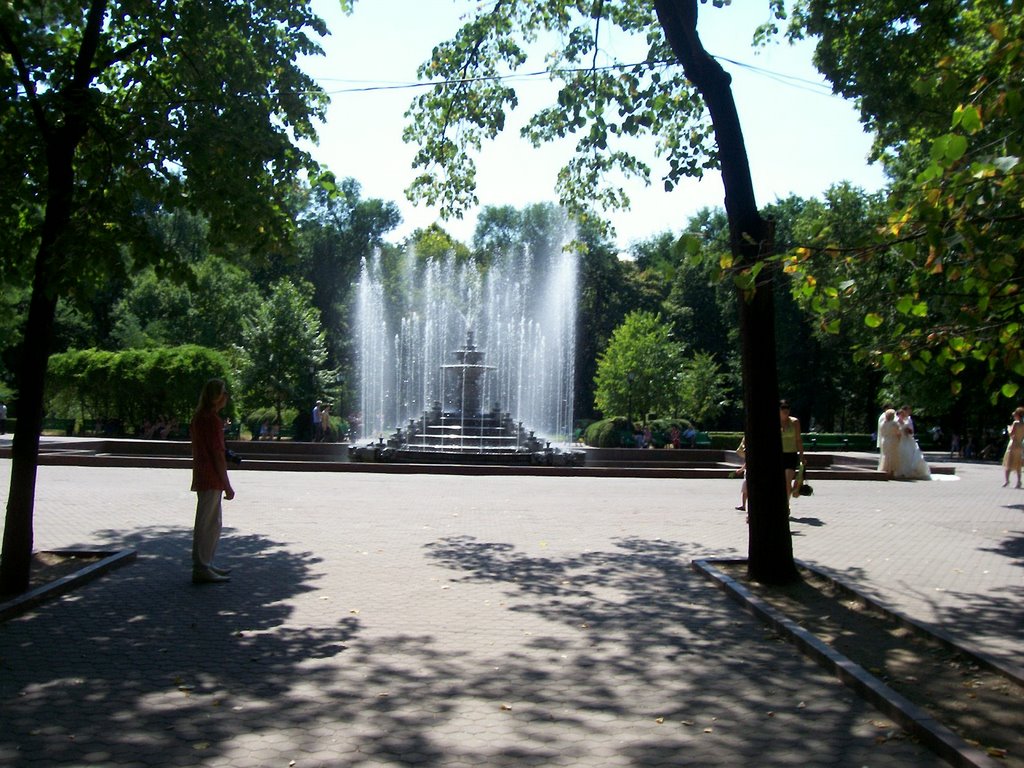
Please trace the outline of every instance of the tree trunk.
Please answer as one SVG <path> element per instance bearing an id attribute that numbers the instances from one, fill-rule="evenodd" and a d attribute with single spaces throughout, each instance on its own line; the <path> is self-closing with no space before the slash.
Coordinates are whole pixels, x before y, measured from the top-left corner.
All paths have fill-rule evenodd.
<path id="1" fill-rule="evenodd" d="M 18 400 L 18 418 L 12 445 L 12 467 L 0 565 L 0 593 L 11 594 L 24 592 L 28 589 L 33 545 L 34 497 L 38 463 L 38 452 L 43 419 L 43 397 L 57 301 L 57 292 L 53 283 L 53 275 L 59 244 L 69 229 L 74 181 L 73 157 L 77 143 L 68 131 L 57 131 L 50 139 L 47 155 L 48 167 L 47 204 L 35 263 L 32 292 L 17 376 Z"/>
<path id="2" fill-rule="evenodd" d="M 774 269 L 763 268 L 753 294 L 738 291 L 746 432 L 749 527 L 748 576 L 757 581 L 774 585 L 798 579 L 788 522 L 789 508 L 783 470 L 779 412 L 772 283 Z M 655 9 L 668 41 L 688 76 L 702 96 L 710 112 L 718 146 L 732 250 L 737 267 L 753 264 L 773 250 L 773 230 L 757 209 L 743 135 L 731 88 L 731 78 L 705 50 L 697 33 L 698 0 L 654 0 Z"/>
<path id="3" fill-rule="evenodd" d="M 40 286 L 38 276 L 34 281 L 18 377 L 18 418 L 12 445 L 12 468 L 0 566 L 0 594 L 22 593 L 28 588 L 33 544 L 33 516 L 39 445 L 43 418 L 43 391 L 57 298 L 46 297 L 45 286 Z M 37 263 L 45 260 L 44 254 L 39 253 Z"/>

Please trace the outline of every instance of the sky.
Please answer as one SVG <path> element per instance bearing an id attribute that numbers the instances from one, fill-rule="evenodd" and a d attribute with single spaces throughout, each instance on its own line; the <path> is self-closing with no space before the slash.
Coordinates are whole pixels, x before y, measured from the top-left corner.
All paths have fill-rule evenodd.
<path id="1" fill-rule="evenodd" d="M 313 8 L 327 23 L 332 35 L 320 41 L 326 56 L 302 59 L 302 67 L 332 96 L 325 123 L 319 127 L 320 143 L 310 151 L 338 177 L 351 177 L 361 183 L 363 198 L 380 198 L 398 204 L 404 223 L 387 238 L 394 243 L 438 220 L 437 210 L 408 202 L 404 191 L 415 177 L 411 162 L 416 148 L 401 141 L 406 109 L 421 90 L 416 84 L 416 70 L 437 43 L 450 38 L 459 27 L 466 12 L 481 4 L 475 0 L 357 0 L 351 16 L 340 13 L 338 0 L 313 0 Z M 733 5 L 720 9 L 701 4 L 698 30 L 709 53 L 738 63 L 720 60 L 733 78 L 733 89 L 747 146 L 757 202 L 762 206 L 792 194 L 814 198 L 839 181 L 848 181 L 871 192 L 885 183 L 881 169 L 866 162 L 871 139 L 861 128 L 853 104 L 833 95 L 811 63 L 812 45 L 781 43 L 755 52 L 750 43 L 754 27 L 767 16 L 767 0 L 735 0 Z M 523 207 L 535 203 L 556 201 L 555 176 L 570 154 L 570 143 L 535 148 L 519 137 L 518 128 L 537 108 L 551 104 L 554 91 L 546 77 L 516 83 L 521 104 L 508 118 L 508 127 L 500 138 L 484 146 L 477 158 L 480 205 Z M 650 187 L 635 182 L 625 187 L 633 203 L 627 212 L 605 214 L 616 229 L 616 241 L 623 252 L 633 242 L 667 231 L 682 232 L 688 218 L 704 207 L 722 206 L 724 194 L 718 172 L 708 173 L 700 180 L 686 180 L 668 194 L 656 170 Z M 462 242 L 471 241 L 477 210 L 470 210 L 463 219 L 440 222 L 445 229 Z M 638 48 L 621 33 L 601 41 L 609 51 L 628 61 Z M 524 72 L 542 69 L 539 58 L 525 65 Z M 658 169 L 651 149 L 647 160 Z"/>

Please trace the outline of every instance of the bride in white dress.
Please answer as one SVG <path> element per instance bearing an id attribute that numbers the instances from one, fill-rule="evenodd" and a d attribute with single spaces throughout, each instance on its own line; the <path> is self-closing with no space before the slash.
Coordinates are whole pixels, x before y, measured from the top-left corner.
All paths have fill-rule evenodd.
<path id="1" fill-rule="evenodd" d="M 894 475 L 897 479 L 931 480 L 931 475 L 929 467 L 920 449 L 915 436 L 913 421 L 911 415 L 911 410 L 907 405 L 900 409 L 898 421 L 900 432 L 898 457 Z"/>

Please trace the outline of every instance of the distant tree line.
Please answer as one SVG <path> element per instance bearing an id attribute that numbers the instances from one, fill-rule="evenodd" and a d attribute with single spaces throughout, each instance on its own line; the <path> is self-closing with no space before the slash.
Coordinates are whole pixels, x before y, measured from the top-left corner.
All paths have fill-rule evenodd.
<path id="1" fill-rule="evenodd" d="M 184 275 L 161 274 L 157 267 L 146 267 L 131 280 L 114 281 L 82 302 L 66 298 L 58 303 L 53 351 L 150 352 L 146 365 L 120 365 L 103 373 L 109 397 L 80 396 L 93 372 L 74 369 L 75 355 L 52 359 L 46 412 L 62 417 L 117 420 L 128 431 L 137 431 L 143 420 L 164 412 L 186 420 L 195 393 L 169 395 L 162 405 L 147 388 L 120 404 L 115 394 L 137 386 L 141 373 L 162 361 L 171 367 L 155 378 L 181 382 L 168 361 L 180 359 L 181 349 L 203 348 L 221 362 L 235 394 L 238 419 L 252 412 L 298 413 L 297 423 L 281 425 L 302 438 L 306 416 L 317 398 L 331 401 L 344 426 L 357 409 L 358 372 L 352 336 L 355 289 L 362 261 L 377 250 L 393 276 L 410 248 L 420 260 L 452 254 L 486 268 L 496 253 L 531 254 L 535 270 L 546 269 L 545 255 L 562 244 L 564 213 L 552 204 L 484 207 L 470 244 L 456 241 L 438 224 L 416 232 L 401 244 L 386 243 L 384 239 L 401 221 L 395 204 L 362 197 L 358 182 L 348 178 L 336 185 L 308 190 L 293 254 L 256 260 L 211 246 L 203 219 L 191 214 L 150 212 L 147 226 L 185 265 Z M 579 423 L 617 416 L 640 421 L 650 415 L 685 419 L 706 430 L 742 429 L 737 331 L 732 286 L 723 277 L 728 252 L 726 219 L 721 209 L 702 209 L 688 221 L 684 238 L 665 232 L 635 243 L 622 255 L 600 226 L 577 225 L 580 262 L 575 396 Z M 824 322 L 820 296 L 806 290 L 806 278 L 781 270 L 776 298 L 780 392 L 792 401 L 804 427 L 827 432 L 871 431 L 881 403 L 912 403 L 928 423 L 941 424 L 947 432 L 982 431 L 1003 415 L 992 404 L 983 366 L 960 372 L 957 394 L 942 368 L 888 372 L 855 355 L 877 335 L 863 322 Z M 782 251 L 804 247 L 825 231 L 832 240 L 862 237 L 884 214 L 885 198 L 839 183 L 819 199 L 786 198 L 766 207 Z M 15 359 L 28 293 L 8 286 L 2 311 L 4 386 L 13 395 L 10 362 Z M 847 301 L 844 318 L 868 311 L 876 297 L 870 294 L 858 304 Z M 389 301 L 400 302 L 403 286 L 391 281 Z M 160 350 L 180 350 L 169 356 L 151 356 Z M 144 390 L 148 406 L 136 409 Z"/>

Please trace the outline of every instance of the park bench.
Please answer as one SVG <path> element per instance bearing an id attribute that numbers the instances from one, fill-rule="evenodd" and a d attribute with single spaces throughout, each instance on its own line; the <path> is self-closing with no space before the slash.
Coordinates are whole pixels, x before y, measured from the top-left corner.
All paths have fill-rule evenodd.
<path id="1" fill-rule="evenodd" d="M 871 451 L 875 449 L 875 443 L 870 435 L 852 434 L 828 434 L 806 433 L 803 437 L 804 449 L 810 451 Z"/>

